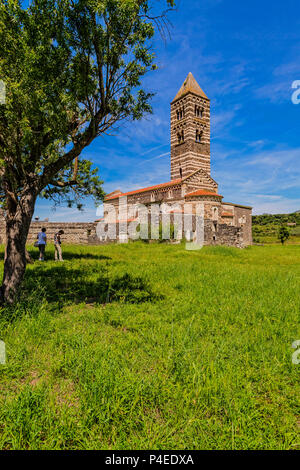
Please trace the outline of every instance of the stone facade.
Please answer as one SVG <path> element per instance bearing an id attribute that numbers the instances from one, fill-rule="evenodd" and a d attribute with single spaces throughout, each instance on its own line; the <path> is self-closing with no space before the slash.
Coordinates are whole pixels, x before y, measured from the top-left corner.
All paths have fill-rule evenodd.
<path id="1" fill-rule="evenodd" d="M 252 244 L 252 208 L 232 203 L 222 202 L 223 198 L 218 192 L 218 184 L 211 176 L 210 133 L 210 101 L 198 84 L 191 73 L 190 73 L 171 104 L 171 178 L 169 182 L 125 193 L 117 190 L 106 196 L 104 207 L 104 219 L 100 222 L 104 227 L 117 222 L 118 228 L 120 223 L 133 223 L 139 216 L 139 205 L 143 205 L 150 212 L 155 204 L 173 206 L 180 212 L 187 211 L 194 215 L 194 226 L 196 219 L 197 209 L 201 205 L 204 211 L 204 244 L 210 245 L 215 244 L 243 247 Z M 126 203 L 126 214 L 123 208 Z"/>

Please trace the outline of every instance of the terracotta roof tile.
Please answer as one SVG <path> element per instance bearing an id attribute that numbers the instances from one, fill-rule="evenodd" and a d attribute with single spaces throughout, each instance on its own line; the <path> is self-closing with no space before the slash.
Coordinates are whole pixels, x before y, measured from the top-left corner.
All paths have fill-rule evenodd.
<path id="1" fill-rule="evenodd" d="M 198 196 L 213 196 L 221 198 L 224 197 L 220 195 L 211 191 L 205 190 L 197 190 L 186 194 L 185 197 Z"/>
<path id="2" fill-rule="evenodd" d="M 108 197 L 105 198 L 105 201 L 118 198 L 120 197 L 132 195 L 144 192 L 150 191 L 155 189 L 159 189 L 164 187 L 173 186 L 181 183 L 182 180 L 181 179 L 177 179 L 166 183 L 159 184 L 157 185 L 144 188 L 124 193 L 117 194 L 112 196 Z"/>
<path id="3" fill-rule="evenodd" d="M 106 194 L 106 197 L 109 197 L 113 195 L 121 194 L 122 193 L 121 190 L 116 190 L 108 194 Z"/>

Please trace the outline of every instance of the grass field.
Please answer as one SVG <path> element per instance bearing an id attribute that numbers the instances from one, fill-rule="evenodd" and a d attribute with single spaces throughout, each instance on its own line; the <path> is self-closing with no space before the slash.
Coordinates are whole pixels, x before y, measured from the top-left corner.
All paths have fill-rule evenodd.
<path id="1" fill-rule="evenodd" d="M 29 266 L 21 298 L 16 307 L 0 312 L 0 339 L 6 342 L 7 363 L 0 366 L 0 449 L 300 449 L 300 366 L 292 363 L 292 342 L 300 338 L 299 310 L 300 246 L 259 246 L 241 250 L 231 248 L 211 247 L 192 252 L 186 251 L 183 245 L 145 244 L 139 243 L 98 247 L 65 246 L 65 263 L 54 263 L 51 246 L 48 251 L 49 260 Z"/>

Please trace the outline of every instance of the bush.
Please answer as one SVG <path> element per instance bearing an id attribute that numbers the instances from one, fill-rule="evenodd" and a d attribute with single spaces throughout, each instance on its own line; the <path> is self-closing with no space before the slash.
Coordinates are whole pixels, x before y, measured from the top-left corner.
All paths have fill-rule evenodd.
<path id="1" fill-rule="evenodd" d="M 278 231 L 278 239 L 281 241 L 282 245 L 286 242 L 285 241 L 289 239 L 290 235 L 290 233 L 287 227 L 285 226 L 281 226 Z"/>

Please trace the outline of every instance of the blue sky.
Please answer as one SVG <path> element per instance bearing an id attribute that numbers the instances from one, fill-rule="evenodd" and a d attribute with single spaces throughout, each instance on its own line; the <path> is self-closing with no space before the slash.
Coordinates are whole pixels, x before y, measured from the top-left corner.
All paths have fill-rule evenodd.
<path id="1" fill-rule="evenodd" d="M 176 12 L 171 13 L 169 17 L 172 23 L 171 38 L 165 45 L 158 35 L 153 43 L 159 69 L 146 77 L 143 82 L 145 88 L 156 93 L 153 102 L 153 114 L 138 122 L 127 123 L 112 135 L 98 138 L 84 151 L 83 156 L 92 160 L 103 180 L 105 192 L 110 192 L 116 189 L 130 190 L 170 180 L 169 105 L 190 70 L 211 101 L 212 125 L 211 145 L 212 175 L 219 184 L 219 193 L 224 196 L 224 201 L 252 205 L 255 213 L 291 212 L 300 209 L 300 106 L 292 103 L 292 83 L 300 78 L 300 0 L 270 1 L 246 0 L 239 2 L 235 0 L 180 0 Z M 35 213 L 42 219 L 48 216 L 51 221 L 88 221 L 96 219 L 96 210 L 92 201 L 86 200 L 84 212 L 60 207 L 53 212 L 49 203 L 39 199 Z"/>

